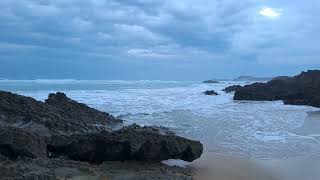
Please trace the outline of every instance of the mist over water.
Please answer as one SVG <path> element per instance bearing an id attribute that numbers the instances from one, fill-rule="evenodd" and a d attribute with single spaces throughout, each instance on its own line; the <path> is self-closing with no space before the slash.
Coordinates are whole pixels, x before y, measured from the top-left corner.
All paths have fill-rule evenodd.
<path id="1" fill-rule="evenodd" d="M 201 141 L 204 145 L 207 152 L 237 155 L 251 158 L 264 159 L 305 156 L 320 152 L 320 141 L 317 134 L 300 133 L 297 129 L 303 126 L 305 118 L 319 109 L 303 106 L 286 106 L 281 102 L 238 102 L 232 100 L 233 94 L 225 94 L 221 89 L 234 84 L 246 84 L 237 82 L 222 82 L 218 84 L 205 84 L 197 82 L 153 81 L 92 81 L 70 80 L 36 80 L 24 81 L 0 80 L 0 89 L 14 92 L 33 97 L 41 101 L 45 100 L 50 92 L 63 91 L 71 98 L 95 108 L 112 114 L 125 120 L 127 124 L 136 123 L 142 125 L 155 125 L 167 127 L 180 135 Z M 216 90 L 220 96 L 206 96 L 201 93 L 206 90 Z"/>

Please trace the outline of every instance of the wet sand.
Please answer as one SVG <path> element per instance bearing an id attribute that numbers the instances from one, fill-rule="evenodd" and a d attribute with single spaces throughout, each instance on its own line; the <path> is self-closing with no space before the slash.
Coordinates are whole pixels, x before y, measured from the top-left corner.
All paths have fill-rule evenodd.
<path id="1" fill-rule="evenodd" d="M 191 166 L 196 175 L 195 175 L 194 179 L 199 180 L 316 180 L 320 179 L 320 154 L 303 157 L 297 157 L 285 159 L 260 160 L 248 159 L 226 155 L 216 154 L 212 153 L 204 154 L 202 158 L 192 163 Z"/>
<path id="2" fill-rule="evenodd" d="M 224 155 L 212 153 L 206 153 L 197 161 L 193 162 L 191 166 L 195 172 L 196 176 L 194 178 L 197 180 L 279 180 L 272 171 L 257 162 L 239 157 L 236 157 L 228 155 Z"/>
<path id="3" fill-rule="evenodd" d="M 280 159 L 269 159 L 265 160 L 257 159 L 251 159 L 227 155 L 212 153 L 204 153 L 201 158 L 191 164 L 192 169 L 196 174 L 194 178 L 197 180 L 316 180 L 320 179 L 320 152 L 311 155 L 300 157 L 292 157 Z M 298 135 L 312 137 L 316 141 L 320 140 L 320 111 L 318 112 L 310 112 L 305 120 L 304 125 L 293 132 Z"/>
<path id="4" fill-rule="evenodd" d="M 320 178 L 320 154 L 316 154 L 318 155 L 312 155 L 304 157 L 297 157 L 285 159 L 278 159 L 270 160 L 263 162 L 269 169 L 272 169 L 274 174 L 277 174 L 279 179 L 282 180 L 319 180 Z"/>

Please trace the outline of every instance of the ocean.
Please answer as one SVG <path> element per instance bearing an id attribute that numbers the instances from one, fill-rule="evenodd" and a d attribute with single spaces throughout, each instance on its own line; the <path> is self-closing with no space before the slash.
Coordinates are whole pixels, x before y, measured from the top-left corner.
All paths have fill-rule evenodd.
<path id="1" fill-rule="evenodd" d="M 126 124 L 136 123 L 143 126 L 154 125 L 168 127 L 179 135 L 201 141 L 204 145 L 205 152 L 218 153 L 258 159 L 290 158 L 313 155 L 320 152 L 320 135 L 301 130 L 306 120 L 307 120 L 320 110 L 312 107 L 284 105 L 282 101 L 270 102 L 263 102 L 233 101 L 233 93 L 227 94 L 222 91 L 225 87 L 236 84 L 244 85 L 249 82 L 240 82 L 226 81 L 216 84 L 206 84 L 199 82 L 177 81 L 116 81 L 94 80 L 75 80 L 71 79 L 61 80 L 11 80 L 1 79 L 0 84 L 0 90 L 9 91 L 32 97 L 40 101 L 44 101 L 50 93 L 59 91 L 67 94 L 70 98 L 111 114 L 124 120 Z M 205 96 L 202 92 L 207 90 L 214 90 L 220 94 L 219 96 Z"/>

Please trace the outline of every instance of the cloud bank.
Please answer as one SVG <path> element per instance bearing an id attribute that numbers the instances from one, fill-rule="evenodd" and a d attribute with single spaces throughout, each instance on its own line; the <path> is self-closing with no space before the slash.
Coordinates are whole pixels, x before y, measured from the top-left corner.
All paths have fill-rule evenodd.
<path id="1" fill-rule="evenodd" d="M 186 80 L 201 79 L 213 77 L 232 77 L 242 74 L 250 74 L 264 76 L 269 76 L 283 74 L 292 74 L 298 71 L 310 68 L 320 68 L 320 46 L 318 46 L 320 25 L 318 22 L 320 2 L 310 0 L 296 2 L 285 0 L 280 2 L 276 0 L 244 0 L 240 1 L 232 0 L 139 0 L 135 1 L 127 0 L 24 0 L 18 1 L 0 0 L 0 76 L 12 78 L 63 78 L 94 79 L 182 79 Z"/>

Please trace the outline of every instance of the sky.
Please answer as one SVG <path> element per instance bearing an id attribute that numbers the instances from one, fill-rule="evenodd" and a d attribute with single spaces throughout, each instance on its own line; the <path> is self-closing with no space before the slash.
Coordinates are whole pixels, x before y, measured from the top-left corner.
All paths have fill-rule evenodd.
<path id="1" fill-rule="evenodd" d="M 241 75 L 267 76 L 292 75 L 308 69 L 320 69 L 320 25 L 319 21 L 320 13 L 320 0 L 293 1 L 289 0 L 116 0 L 0 0 L 0 78 L 21 79 L 98 79 L 131 80 L 153 79 L 162 80 L 200 80 L 212 78 L 232 78 Z"/>

